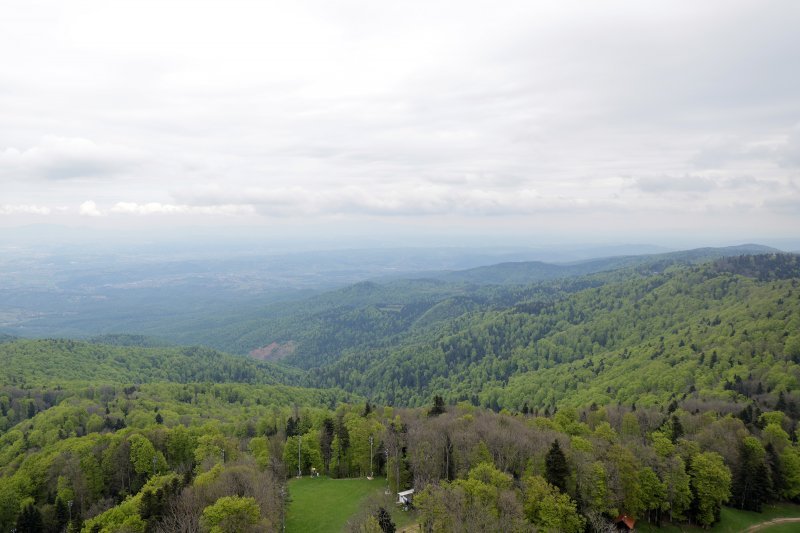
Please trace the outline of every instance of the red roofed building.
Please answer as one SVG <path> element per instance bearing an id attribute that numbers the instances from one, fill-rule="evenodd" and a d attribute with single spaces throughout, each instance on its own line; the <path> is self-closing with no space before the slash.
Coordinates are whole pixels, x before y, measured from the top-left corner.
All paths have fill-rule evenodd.
<path id="1" fill-rule="evenodd" d="M 627 515 L 623 514 L 614 519 L 614 523 L 619 531 L 631 532 L 634 531 L 635 522 L 637 522 L 632 518 Z"/>

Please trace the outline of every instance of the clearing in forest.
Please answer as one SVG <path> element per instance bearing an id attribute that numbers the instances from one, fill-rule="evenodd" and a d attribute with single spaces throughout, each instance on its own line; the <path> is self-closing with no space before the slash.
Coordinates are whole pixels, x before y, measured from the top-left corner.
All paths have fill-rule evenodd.
<path id="1" fill-rule="evenodd" d="M 369 480 L 363 478 L 351 479 L 332 479 L 327 477 L 294 479 L 289 481 L 289 495 L 291 500 L 288 506 L 286 521 L 286 533 L 339 533 L 350 518 L 357 514 L 371 497 L 385 497 L 386 479 L 379 477 Z M 393 519 L 398 526 L 408 523 L 411 518 L 408 513 L 395 509 L 394 503 L 387 503 L 387 508 L 392 514 Z"/>

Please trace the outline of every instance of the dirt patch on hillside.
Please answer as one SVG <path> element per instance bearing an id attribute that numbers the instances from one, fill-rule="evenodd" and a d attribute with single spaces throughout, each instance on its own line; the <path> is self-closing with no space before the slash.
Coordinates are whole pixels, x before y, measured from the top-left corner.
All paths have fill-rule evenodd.
<path id="1" fill-rule="evenodd" d="M 296 350 L 296 345 L 293 340 L 285 343 L 280 343 L 274 342 L 266 346 L 259 348 L 257 348 L 249 352 L 250 357 L 267 361 L 279 361 L 291 355 Z"/>

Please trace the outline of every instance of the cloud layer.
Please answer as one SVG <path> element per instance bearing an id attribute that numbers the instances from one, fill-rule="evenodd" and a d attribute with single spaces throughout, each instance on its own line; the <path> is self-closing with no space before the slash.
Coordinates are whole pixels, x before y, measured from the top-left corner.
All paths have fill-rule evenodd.
<path id="1" fill-rule="evenodd" d="M 534 3 L 446 2 L 268 2 L 12 2 L 0 22 L 0 112 L 5 126 L 0 130 L 0 225 L 15 225 L 47 217 L 101 224 L 138 224 L 150 219 L 216 224 L 225 219 L 267 224 L 271 220 L 365 221 L 428 218 L 435 224 L 469 220 L 504 232 L 504 216 L 538 227 L 547 219 L 601 232 L 643 227 L 683 230 L 689 222 L 712 231 L 736 219 L 768 234 L 800 226 L 800 31 L 800 5 L 792 1 L 644 4 L 635 1 Z"/>

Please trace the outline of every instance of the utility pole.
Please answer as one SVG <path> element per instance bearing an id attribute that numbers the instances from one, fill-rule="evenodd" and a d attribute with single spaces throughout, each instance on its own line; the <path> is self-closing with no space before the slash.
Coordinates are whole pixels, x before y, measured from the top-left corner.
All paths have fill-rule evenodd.
<path id="1" fill-rule="evenodd" d="M 285 531 L 285 518 L 287 494 L 286 490 L 285 485 L 282 485 L 280 493 L 282 499 L 281 514 L 282 530 Z"/>
<path id="2" fill-rule="evenodd" d="M 373 436 L 371 435 L 369 436 L 370 450 L 370 474 L 369 478 L 370 480 L 374 477 L 373 466 Z"/>
<path id="3" fill-rule="evenodd" d="M 388 475 L 389 469 L 388 461 L 389 457 L 389 453 L 388 448 L 385 448 L 384 453 L 385 451 L 385 465 L 387 484 L 385 494 L 388 495 L 390 494 L 389 479 Z"/>
<path id="4" fill-rule="evenodd" d="M 73 500 L 70 500 L 67 502 L 69 514 L 69 524 L 71 524 L 67 527 L 71 527 L 72 519 L 71 511 L 73 504 Z"/>
<path id="5" fill-rule="evenodd" d="M 301 466 L 301 448 L 302 436 L 298 434 L 298 478 L 302 477 Z"/>

